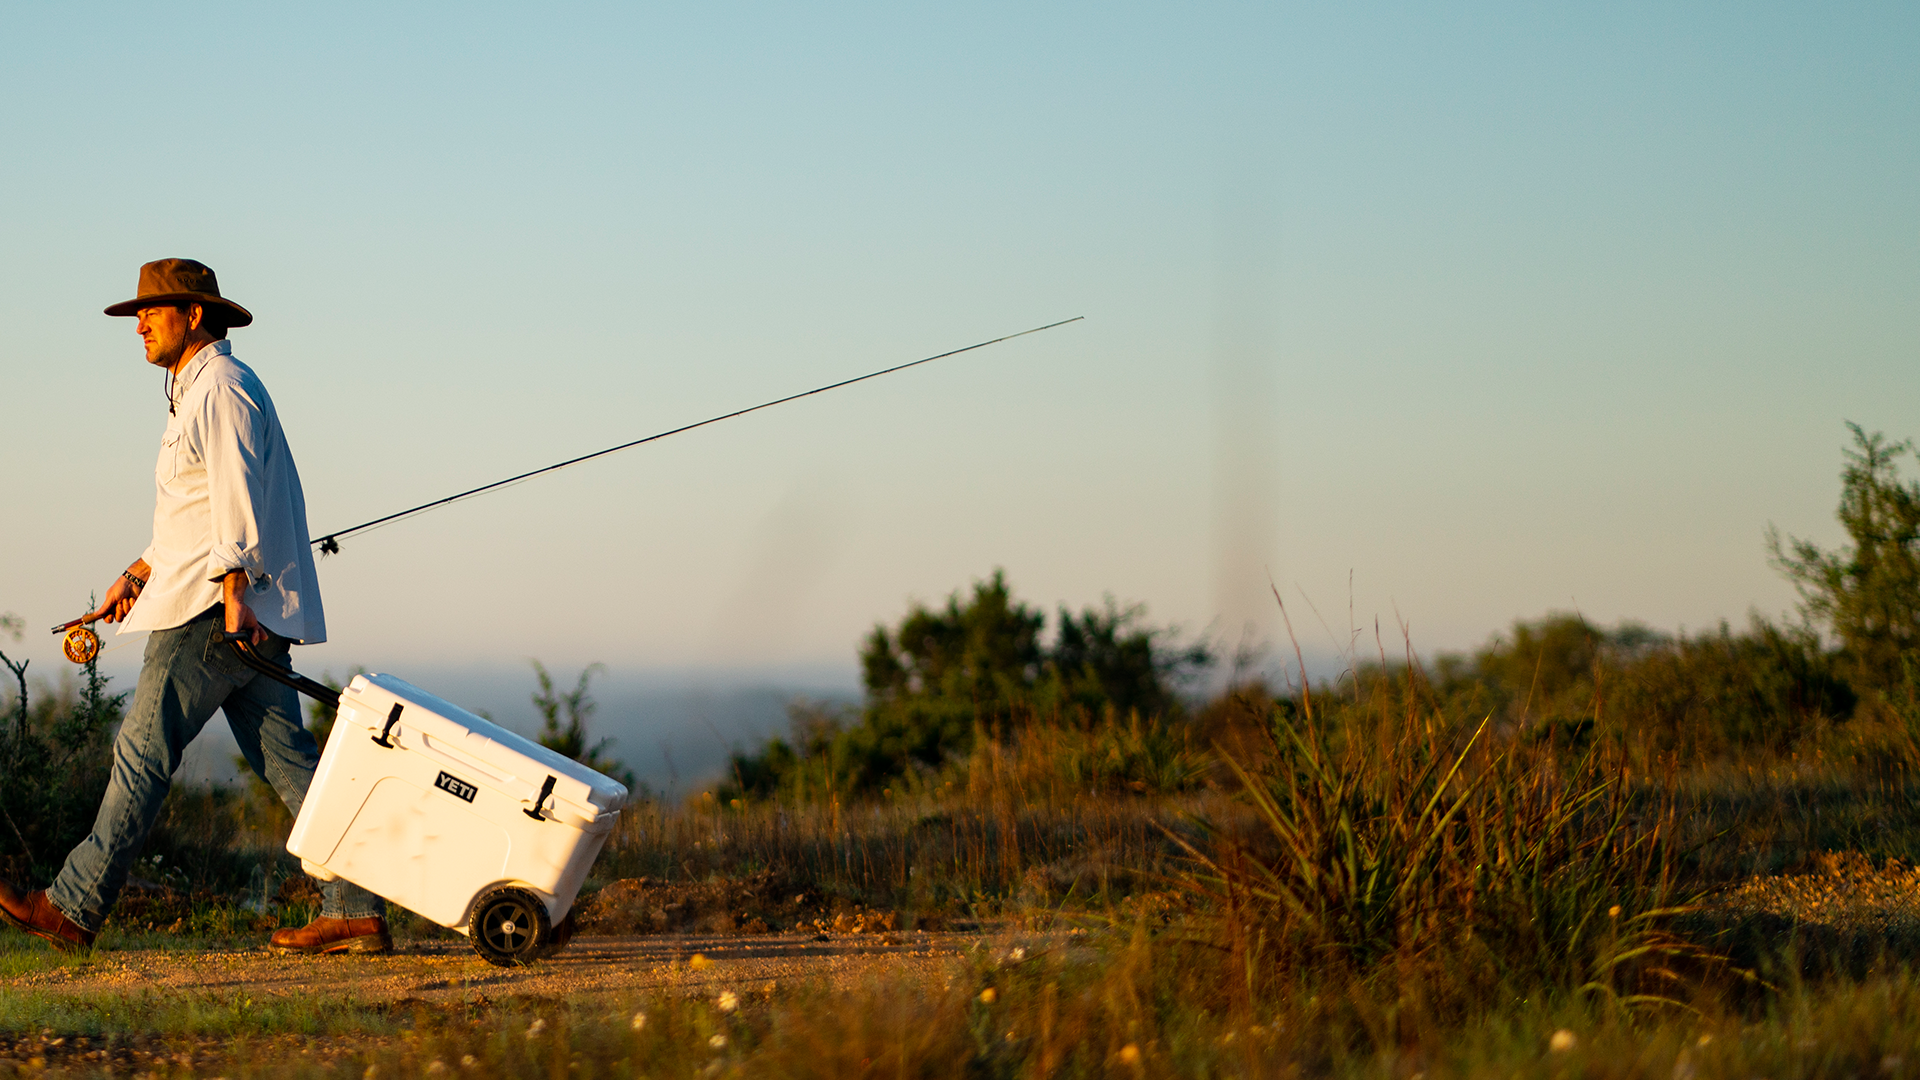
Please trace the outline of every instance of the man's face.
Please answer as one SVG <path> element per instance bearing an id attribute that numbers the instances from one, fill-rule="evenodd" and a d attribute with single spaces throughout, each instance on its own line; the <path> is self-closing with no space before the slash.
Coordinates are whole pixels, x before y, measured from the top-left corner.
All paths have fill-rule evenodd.
<path id="1" fill-rule="evenodd" d="M 166 305 L 140 309 L 137 313 L 137 328 L 144 342 L 147 362 L 171 370 L 183 356 L 189 332 L 192 328 L 192 308 Z"/>

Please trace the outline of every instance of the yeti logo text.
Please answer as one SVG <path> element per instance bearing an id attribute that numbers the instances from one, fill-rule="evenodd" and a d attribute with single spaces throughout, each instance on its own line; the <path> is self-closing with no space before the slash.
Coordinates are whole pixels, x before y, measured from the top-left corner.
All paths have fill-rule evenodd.
<path id="1" fill-rule="evenodd" d="M 434 787 L 447 792 L 467 802 L 472 803 L 477 792 L 476 786 L 452 776 L 444 771 L 440 771 L 436 779 Z"/>

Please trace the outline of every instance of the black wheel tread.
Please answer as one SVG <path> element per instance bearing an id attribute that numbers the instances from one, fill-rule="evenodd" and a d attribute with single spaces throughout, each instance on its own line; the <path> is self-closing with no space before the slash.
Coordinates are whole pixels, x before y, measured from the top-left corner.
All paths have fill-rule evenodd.
<path id="1" fill-rule="evenodd" d="M 550 954 L 553 934 L 545 904 L 529 890 L 516 887 L 504 887 L 485 893 L 475 905 L 469 927 L 469 937 L 476 951 L 491 964 L 504 967 L 518 966 Z"/>

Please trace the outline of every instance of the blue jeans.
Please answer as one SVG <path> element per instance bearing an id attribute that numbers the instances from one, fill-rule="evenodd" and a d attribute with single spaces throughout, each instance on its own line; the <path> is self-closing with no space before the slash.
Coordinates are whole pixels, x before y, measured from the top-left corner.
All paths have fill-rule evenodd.
<path id="1" fill-rule="evenodd" d="M 297 692 L 246 667 L 222 640 L 222 609 L 217 607 L 181 627 L 150 633 L 132 704 L 116 735 L 110 779 L 91 834 L 73 850 L 47 893 L 54 906 L 79 925 L 96 933 L 124 887 L 132 867 L 160 811 L 186 747 L 220 708 L 246 761 L 297 817 L 318 761 L 318 746 L 301 721 Z M 341 879 L 323 885 L 323 917 L 360 918 L 384 915 L 384 900 Z M 287 640 L 275 638 L 255 650 L 260 656 L 290 669 Z"/>

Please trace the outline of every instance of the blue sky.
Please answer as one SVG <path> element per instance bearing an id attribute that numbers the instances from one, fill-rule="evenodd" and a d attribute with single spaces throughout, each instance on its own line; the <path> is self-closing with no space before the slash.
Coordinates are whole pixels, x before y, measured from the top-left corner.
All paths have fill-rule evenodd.
<path id="1" fill-rule="evenodd" d="M 427 672 L 606 662 L 613 670 L 849 685 L 859 636 L 1002 566 L 1021 596 L 1049 608 L 1115 596 L 1196 632 L 1281 638 L 1265 574 L 1285 591 L 1308 650 L 1325 655 L 1380 618 L 1391 649 L 1404 619 L 1421 651 L 1472 646 L 1514 619 L 1565 608 L 1677 630 L 1791 606 L 1761 544 L 1767 524 L 1830 542 L 1846 418 L 1900 437 L 1919 434 L 1920 16 L 1910 5 L 1742 5 L 1201 5 L 197 6 L 190 17 L 132 5 L 13 5 L 0 35 L 0 315 L 10 332 L 0 410 L 0 608 L 26 617 L 37 671 L 60 664 L 41 628 L 76 612 L 145 546 L 162 397 L 128 321 L 101 316 L 151 257 L 200 257 L 259 321 L 233 338 L 272 390 L 300 463 L 315 533 L 760 399 L 1073 315 L 1086 322 L 605 460 L 361 537 L 321 567 L 332 641 L 303 653 L 302 667 Z"/>

